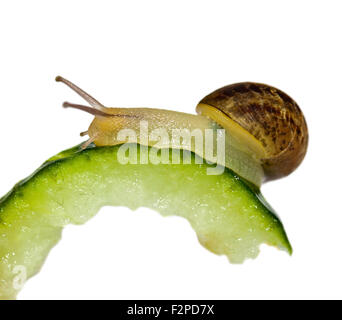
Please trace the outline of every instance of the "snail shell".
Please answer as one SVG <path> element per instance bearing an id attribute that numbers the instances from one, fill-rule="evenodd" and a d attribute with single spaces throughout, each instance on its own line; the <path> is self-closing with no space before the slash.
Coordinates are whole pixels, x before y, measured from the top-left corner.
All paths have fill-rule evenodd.
<path id="1" fill-rule="evenodd" d="M 247 131 L 261 143 L 265 152 L 264 157 L 260 159 L 265 173 L 265 180 L 273 180 L 286 176 L 295 170 L 302 161 L 307 151 L 308 139 L 308 131 L 304 115 L 295 101 L 285 93 L 278 89 L 265 84 L 246 82 L 226 86 L 213 92 L 201 100 L 196 110 L 200 113 L 206 115 L 203 111 L 203 106 L 210 106 L 221 112 L 227 117 L 239 125 L 241 129 Z"/>

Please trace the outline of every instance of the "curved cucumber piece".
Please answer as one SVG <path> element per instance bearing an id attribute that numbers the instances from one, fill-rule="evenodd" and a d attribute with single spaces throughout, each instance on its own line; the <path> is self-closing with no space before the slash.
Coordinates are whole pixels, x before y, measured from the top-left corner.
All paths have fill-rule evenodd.
<path id="1" fill-rule="evenodd" d="M 59 241 L 63 227 L 68 224 L 82 224 L 96 214 L 103 205 L 126 206 L 133 210 L 143 206 L 156 210 L 165 216 L 176 215 L 186 218 L 196 232 L 201 244 L 214 253 L 226 255 L 232 263 L 241 263 L 247 258 L 255 258 L 259 251 L 259 244 L 266 243 L 284 250 L 291 254 L 291 247 L 280 221 L 256 190 L 228 169 L 221 175 L 207 175 L 208 164 L 194 164 L 195 154 L 189 153 L 192 158 L 191 164 L 121 164 L 118 160 L 118 151 L 121 146 L 103 147 L 92 146 L 82 151 L 77 147 L 64 151 L 45 162 L 33 175 L 17 184 L 7 195 L 0 200 L 0 298 L 15 298 L 18 288 L 16 281 L 16 267 L 24 268 L 28 278 L 38 272 L 51 248 Z M 150 159 L 158 156 L 153 148 L 144 147 L 137 145 L 138 158 L 149 153 Z"/>

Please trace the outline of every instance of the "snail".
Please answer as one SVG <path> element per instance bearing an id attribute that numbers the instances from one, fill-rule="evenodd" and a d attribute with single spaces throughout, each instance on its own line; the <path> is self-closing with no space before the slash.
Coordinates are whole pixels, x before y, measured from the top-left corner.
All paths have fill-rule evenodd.
<path id="1" fill-rule="evenodd" d="M 83 110 L 95 116 L 88 130 L 81 133 L 81 136 L 88 135 L 90 139 L 83 145 L 85 149 L 91 142 L 98 146 L 115 145 L 126 141 L 118 138 L 118 132 L 123 129 L 131 129 L 138 133 L 142 121 L 146 121 L 150 128 L 143 134 L 138 135 L 135 142 L 149 145 L 147 137 L 151 131 L 162 127 L 169 133 L 175 129 L 202 130 L 203 132 L 207 129 L 217 130 L 221 128 L 225 129 L 226 139 L 226 155 L 224 163 L 219 163 L 231 169 L 243 178 L 259 187 L 263 182 L 280 178 L 287 176 L 297 168 L 302 161 L 306 153 L 308 142 L 308 131 L 304 115 L 295 101 L 285 93 L 280 90 L 265 84 L 246 82 L 229 85 L 215 91 L 203 98 L 196 107 L 197 115 L 161 109 L 143 108 L 108 108 L 71 82 L 62 77 L 58 76 L 55 81 L 62 82 L 71 88 L 89 103 L 91 107 L 65 102 L 63 106 Z M 185 147 L 172 141 L 170 146 L 169 141 L 157 145 L 161 148 L 167 147 L 188 149 L 195 152 L 192 145 Z M 199 155 L 210 161 L 215 161 L 214 157 L 209 159 L 203 153 Z"/>

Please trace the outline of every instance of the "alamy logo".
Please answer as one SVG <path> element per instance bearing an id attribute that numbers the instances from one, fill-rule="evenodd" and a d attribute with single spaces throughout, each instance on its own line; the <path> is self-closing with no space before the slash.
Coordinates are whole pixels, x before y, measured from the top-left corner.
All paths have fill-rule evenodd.
<path id="1" fill-rule="evenodd" d="M 13 278 L 12 285 L 15 290 L 19 290 L 22 289 L 27 279 L 27 271 L 25 266 L 21 265 L 18 265 L 13 268 L 12 273 L 16 276 Z"/>
<path id="2" fill-rule="evenodd" d="M 147 121 L 140 121 L 140 127 L 138 132 L 132 129 L 123 129 L 118 132 L 116 140 L 125 142 L 119 149 L 117 154 L 118 160 L 121 164 L 145 164 L 149 163 L 156 164 L 191 164 L 191 159 L 190 151 L 194 152 L 196 156 L 194 160 L 196 164 L 203 164 L 205 160 L 208 164 L 216 164 L 216 166 L 211 166 L 207 168 L 207 175 L 218 175 L 224 173 L 225 155 L 225 129 L 207 129 L 203 130 L 199 129 L 190 130 L 185 128 L 179 129 L 172 129 L 170 133 L 164 128 L 157 128 L 149 131 Z M 149 153 L 140 153 L 140 158 L 138 158 L 136 142 L 143 146 L 153 146 Z M 181 162 L 181 150 L 183 150 L 183 156 Z M 171 150 L 171 158 L 170 155 L 170 148 Z"/>

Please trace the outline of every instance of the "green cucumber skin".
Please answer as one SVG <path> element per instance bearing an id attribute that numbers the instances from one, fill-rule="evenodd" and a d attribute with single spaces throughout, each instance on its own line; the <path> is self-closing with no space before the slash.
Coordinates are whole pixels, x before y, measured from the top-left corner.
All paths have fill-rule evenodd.
<path id="1" fill-rule="evenodd" d="M 286 251 L 291 255 L 292 249 L 280 220 L 255 189 L 228 169 L 221 175 L 206 175 L 207 164 L 194 164 L 194 153 L 191 164 L 120 164 L 117 159 L 117 152 L 120 146 L 102 147 L 91 146 L 81 152 L 78 146 L 67 150 L 51 158 L 29 177 L 19 183 L 5 196 L 0 201 L 0 298 L 5 299 L 15 298 L 18 290 L 13 288 L 14 271 L 14 266 L 25 266 L 28 278 L 38 272 L 50 250 L 60 240 L 63 227 L 68 224 L 83 224 L 97 213 L 103 205 L 126 206 L 134 210 L 142 206 L 158 211 L 164 216 L 177 215 L 186 218 L 196 232 L 201 244 L 214 253 L 226 255 L 231 263 L 241 263 L 248 258 L 255 258 L 259 252 L 259 244 L 266 243 Z M 149 152 L 152 148 L 138 146 L 137 153 Z"/>

